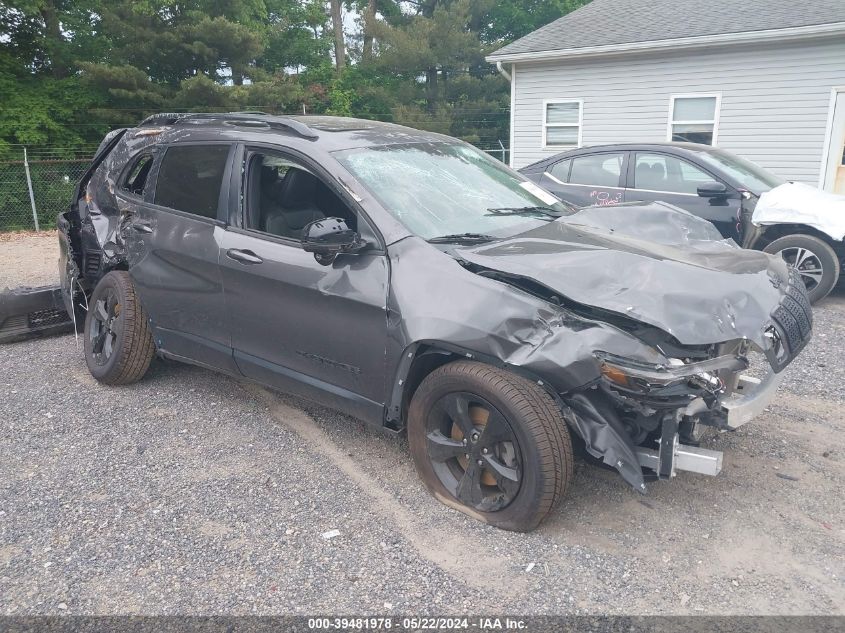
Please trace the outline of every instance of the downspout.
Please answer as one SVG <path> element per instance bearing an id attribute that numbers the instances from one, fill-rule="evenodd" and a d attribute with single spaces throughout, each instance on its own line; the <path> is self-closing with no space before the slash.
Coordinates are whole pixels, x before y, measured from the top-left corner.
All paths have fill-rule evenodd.
<path id="1" fill-rule="evenodd" d="M 496 63 L 496 67 L 499 73 L 509 82 L 511 81 L 511 75 L 504 68 L 501 61 L 497 61 Z"/>

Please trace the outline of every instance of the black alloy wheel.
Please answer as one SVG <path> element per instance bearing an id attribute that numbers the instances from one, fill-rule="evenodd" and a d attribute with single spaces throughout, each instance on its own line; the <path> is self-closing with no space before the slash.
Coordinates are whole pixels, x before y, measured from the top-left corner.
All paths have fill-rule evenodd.
<path id="1" fill-rule="evenodd" d="M 88 335 L 90 341 L 93 360 L 99 367 L 108 363 L 114 351 L 118 333 L 118 319 L 120 314 L 121 306 L 114 290 L 110 287 L 103 297 L 92 306 L 92 320 Z"/>
<path id="2" fill-rule="evenodd" d="M 434 470 L 443 486 L 462 503 L 481 511 L 494 512 L 507 507 L 518 494 L 522 477 L 522 466 L 519 446 L 513 431 L 504 416 L 484 398 L 467 392 L 455 392 L 444 395 L 436 402 L 428 419 L 427 430 L 428 455 L 432 461 Z"/>
<path id="3" fill-rule="evenodd" d="M 84 329 L 85 357 L 90 373 L 100 382 L 113 385 L 135 383 L 144 376 L 155 354 L 155 349 L 150 322 L 136 294 L 134 285 L 127 271 L 111 271 L 100 280 L 89 299 Z"/>
<path id="4" fill-rule="evenodd" d="M 456 360 L 436 368 L 424 378 L 413 394 L 407 414 L 407 427 L 410 452 L 422 482 L 438 500 L 476 519 L 504 529 L 522 531 L 532 530 L 548 515 L 564 496 L 573 476 L 572 446 L 567 424 L 555 399 L 537 383 L 505 369 L 467 360 Z"/>

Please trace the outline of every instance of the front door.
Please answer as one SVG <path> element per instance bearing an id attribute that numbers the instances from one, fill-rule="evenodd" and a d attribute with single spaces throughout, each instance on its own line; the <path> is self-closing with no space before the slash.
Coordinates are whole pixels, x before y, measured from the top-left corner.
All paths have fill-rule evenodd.
<path id="1" fill-rule="evenodd" d="M 732 238 L 741 244 L 741 238 L 738 228 L 738 217 L 741 201 L 740 194 L 728 186 L 728 195 L 712 198 L 698 196 L 697 192 L 699 185 L 715 181 L 715 177 L 689 162 L 672 155 L 655 152 L 637 152 L 632 155 L 633 164 L 629 170 L 629 187 L 626 191 L 625 198 L 627 202 L 639 201 L 646 202 L 662 201 L 676 206 L 713 223 L 722 235 L 727 238 Z"/>
<path id="2" fill-rule="evenodd" d="M 230 336 L 228 331 L 221 273 L 218 263 L 218 241 L 223 230 L 219 217 L 224 196 L 222 189 L 232 147 L 228 144 L 203 144 L 199 145 L 174 145 L 166 148 L 152 188 L 141 199 L 132 189 L 132 168 L 126 188 L 117 193 L 118 202 L 126 211 L 126 243 L 129 271 L 143 305 L 151 320 L 157 347 L 165 352 L 209 367 L 237 373 L 232 356 Z"/>
<path id="3" fill-rule="evenodd" d="M 828 144 L 823 189 L 835 193 L 845 195 L 845 89 L 835 92 L 832 105 L 833 111 L 830 134 Z"/>
<path id="4" fill-rule="evenodd" d="M 579 206 L 604 206 L 621 203 L 624 197 L 622 178 L 624 173 L 626 152 L 604 152 L 595 154 L 582 155 L 560 161 L 548 167 L 539 184 L 560 198 Z"/>
<path id="5" fill-rule="evenodd" d="M 244 374 L 266 384 L 316 400 L 378 424 L 382 423 L 384 395 L 388 273 L 387 260 L 376 238 L 342 194 L 300 160 L 268 150 L 248 150 L 244 156 L 242 208 L 239 219 L 220 236 L 220 260 L 236 363 Z M 339 255 L 332 265 L 321 265 L 299 245 L 303 228 L 311 221 L 327 217 L 340 217 L 372 243 L 372 248 L 356 254 Z"/>

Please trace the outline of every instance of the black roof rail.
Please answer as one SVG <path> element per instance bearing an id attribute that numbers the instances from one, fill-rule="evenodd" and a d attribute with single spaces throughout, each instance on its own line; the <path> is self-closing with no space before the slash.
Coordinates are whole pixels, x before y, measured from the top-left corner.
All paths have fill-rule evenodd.
<path id="1" fill-rule="evenodd" d="M 138 124 L 138 127 L 144 127 L 160 125 L 172 125 L 181 119 L 191 115 L 191 113 L 159 113 L 148 116 Z"/>
<path id="2" fill-rule="evenodd" d="M 161 113 L 152 115 L 142 120 L 138 127 L 145 127 L 161 125 L 175 125 L 186 120 L 217 120 L 225 123 L 251 125 L 261 124 L 272 128 L 289 130 L 305 138 L 314 139 L 319 136 L 313 129 L 304 123 L 287 117 L 268 115 L 261 112 L 231 112 L 229 113 Z"/>

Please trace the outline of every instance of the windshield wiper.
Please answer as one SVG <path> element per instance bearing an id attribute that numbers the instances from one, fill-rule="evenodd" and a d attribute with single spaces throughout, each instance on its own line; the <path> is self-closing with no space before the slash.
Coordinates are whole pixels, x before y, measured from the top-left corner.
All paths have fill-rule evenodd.
<path id="1" fill-rule="evenodd" d="M 539 206 L 527 206 L 523 207 L 513 207 L 487 208 L 488 215 L 498 215 L 502 216 L 513 215 L 533 215 L 540 214 L 555 219 L 562 217 L 562 214 L 549 207 Z"/>
<path id="2" fill-rule="evenodd" d="M 434 237 L 427 240 L 430 243 L 436 244 L 441 243 L 481 243 L 493 241 L 500 238 L 489 235 L 477 233 L 462 233 L 458 234 L 453 234 Z"/>

